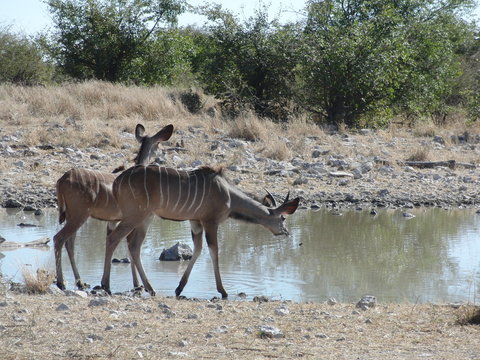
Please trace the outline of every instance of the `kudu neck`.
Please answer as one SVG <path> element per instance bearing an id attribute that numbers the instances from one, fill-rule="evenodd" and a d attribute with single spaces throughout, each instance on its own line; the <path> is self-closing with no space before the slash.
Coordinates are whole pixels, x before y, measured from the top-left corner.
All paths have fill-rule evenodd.
<path id="1" fill-rule="evenodd" d="M 270 213 L 267 207 L 256 201 L 252 199 L 242 192 L 230 185 L 230 194 L 231 202 L 230 206 L 231 210 L 231 216 L 235 218 L 241 218 L 245 220 L 257 223 L 261 223 L 261 219 L 268 217 Z"/>

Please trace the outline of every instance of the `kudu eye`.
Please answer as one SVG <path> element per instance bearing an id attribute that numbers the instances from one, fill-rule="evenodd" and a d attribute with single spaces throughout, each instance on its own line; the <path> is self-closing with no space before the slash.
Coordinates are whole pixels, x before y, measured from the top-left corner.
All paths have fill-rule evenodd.
<path id="1" fill-rule="evenodd" d="M 284 215 L 280 215 L 282 216 L 280 217 L 282 221 L 286 221 L 284 220 L 286 219 Z"/>

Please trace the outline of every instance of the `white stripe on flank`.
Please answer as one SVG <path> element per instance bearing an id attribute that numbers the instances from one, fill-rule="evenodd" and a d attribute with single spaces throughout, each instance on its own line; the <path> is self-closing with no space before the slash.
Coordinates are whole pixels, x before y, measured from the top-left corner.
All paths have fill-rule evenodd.
<path id="1" fill-rule="evenodd" d="M 194 211 L 194 214 L 196 214 L 196 213 L 203 204 L 204 199 L 206 194 L 206 179 L 204 175 L 202 173 L 203 180 L 203 184 L 202 197 L 200 203 L 196 208 Z"/>
<path id="2" fill-rule="evenodd" d="M 186 173 L 187 178 L 187 182 L 186 187 L 187 185 L 188 191 L 187 196 L 184 202 L 183 203 L 182 207 L 179 210 L 180 215 L 187 204 L 189 200 L 190 196 L 191 189 L 189 175 L 190 174 Z"/>
<path id="3" fill-rule="evenodd" d="M 166 186 L 166 197 L 165 208 L 168 208 L 169 202 L 169 180 L 167 168 L 165 168 L 166 175 L 166 179 L 165 179 L 164 183 Z"/>
<path id="4" fill-rule="evenodd" d="M 158 165 L 159 181 L 159 191 L 160 197 L 158 207 L 162 207 L 163 205 L 163 191 L 161 177 L 162 168 L 159 166 Z"/>
<path id="5" fill-rule="evenodd" d="M 109 190 L 109 186 L 107 186 L 107 181 L 106 183 L 105 177 L 103 173 L 99 172 L 98 175 L 100 178 L 101 176 L 101 183 L 105 184 L 105 190 L 106 188 L 105 195 L 105 202 L 104 207 L 107 207 L 109 202 L 110 191 Z"/>
<path id="6" fill-rule="evenodd" d="M 179 171 L 175 169 L 176 172 L 178 177 L 178 185 L 177 202 L 176 201 L 175 205 L 172 210 L 173 213 L 175 213 L 177 207 L 181 199 L 182 188 L 181 183 L 181 177 Z"/>
<path id="7" fill-rule="evenodd" d="M 129 187 L 133 197 L 134 200 L 135 198 L 135 194 L 133 189 L 131 185 L 131 177 L 133 172 L 134 171 L 130 172 L 128 179 L 128 181 Z"/>
<path id="8" fill-rule="evenodd" d="M 146 173 L 147 175 L 147 168 L 148 167 L 144 166 L 144 186 L 145 192 L 147 199 L 147 204 L 146 208 L 148 209 L 149 207 L 149 203 L 150 199 L 149 192 L 148 192 L 146 180 L 147 178 Z"/>
<path id="9" fill-rule="evenodd" d="M 189 213 L 192 207 L 195 203 L 197 197 L 198 187 L 198 176 L 195 172 L 195 190 L 194 197 L 190 205 L 187 210 L 187 213 Z"/>
<path id="10" fill-rule="evenodd" d="M 82 171 L 78 171 L 77 173 L 79 177 L 80 180 L 77 180 L 79 183 L 88 185 L 83 176 L 83 172 Z M 73 185 L 72 183 L 72 187 L 73 189 Z"/>

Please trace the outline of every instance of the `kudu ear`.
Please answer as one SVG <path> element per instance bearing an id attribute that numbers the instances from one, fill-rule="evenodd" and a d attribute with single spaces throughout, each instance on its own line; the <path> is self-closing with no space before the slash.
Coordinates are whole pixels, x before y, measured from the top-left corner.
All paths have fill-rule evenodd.
<path id="1" fill-rule="evenodd" d="M 156 142 L 165 141 L 169 139 L 173 133 L 174 128 L 172 124 L 169 124 L 163 128 L 156 134 L 152 137 Z"/>
<path id="2" fill-rule="evenodd" d="M 298 197 L 292 200 L 288 201 L 288 196 L 286 200 L 281 206 L 280 206 L 272 211 L 273 214 L 278 215 L 289 215 L 294 213 L 297 209 L 299 204 L 299 200 L 300 200 Z"/>
<path id="3" fill-rule="evenodd" d="M 272 194 L 267 190 L 265 190 L 267 193 L 267 195 L 263 198 L 262 203 L 265 206 L 270 208 L 273 207 L 277 207 L 276 202 Z"/>
<path id="4" fill-rule="evenodd" d="M 143 125 L 142 124 L 138 124 L 136 125 L 135 134 L 136 140 L 139 142 L 141 142 L 143 137 L 144 137 L 145 131 L 145 129 Z"/>

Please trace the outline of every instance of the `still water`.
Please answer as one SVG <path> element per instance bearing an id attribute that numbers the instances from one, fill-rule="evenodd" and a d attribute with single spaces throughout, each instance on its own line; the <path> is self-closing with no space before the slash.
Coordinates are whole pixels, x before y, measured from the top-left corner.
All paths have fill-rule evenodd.
<path id="1" fill-rule="evenodd" d="M 219 233 L 220 267 L 224 285 L 231 298 L 235 300 L 235 294 L 243 292 L 249 297 L 264 295 L 277 299 L 321 302 L 333 297 L 342 302 L 357 301 L 362 295 L 375 295 L 380 302 L 463 302 L 478 303 L 480 299 L 480 215 L 471 210 L 412 209 L 415 218 L 406 219 L 400 210 L 382 210 L 374 217 L 367 212 L 345 211 L 342 216 L 336 216 L 327 211 L 299 211 L 286 220 L 291 233 L 289 237 L 276 237 L 263 227 L 229 220 L 221 225 Z M 188 262 L 162 262 L 158 260 L 161 251 L 180 241 L 191 245 L 189 223 L 162 220 L 157 218 L 150 227 L 142 250 L 142 260 L 149 279 L 159 295 L 172 296 Z M 99 284 L 103 269 L 106 223 L 90 218 L 77 234 L 76 257 L 82 280 L 93 285 Z M 12 212 L 0 209 L 0 235 L 9 241 L 26 242 L 47 236 L 52 239 L 59 228 L 56 211 L 52 210 L 39 217 L 22 211 Z M 0 271 L 4 277 L 22 282 L 22 269 L 46 268 L 54 271 L 53 243 L 45 250 L 24 248 L 8 251 L 0 250 Z M 210 257 L 205 245 L 182 295 L 189 297 L 210 298 L 217 295 Z M 113 264 L 111 279 L 112 291 L 128 291 L 132 285 L 129 264 Z M 63 269 L 69 288 L 73 288 L 73 276 L 66 252 L 63 253 Z M 113 256 L 119 258 L 127 257 L 126 245 L 123 241 Z M 21 222 L 39 225 L 27 228 L 16 226 Z"/>

